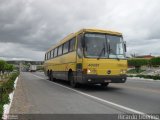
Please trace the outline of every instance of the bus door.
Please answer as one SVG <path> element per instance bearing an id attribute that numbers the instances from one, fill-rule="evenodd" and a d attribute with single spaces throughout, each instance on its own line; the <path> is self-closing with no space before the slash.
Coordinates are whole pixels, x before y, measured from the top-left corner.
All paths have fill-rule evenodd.
<path id="1" fill-rule="evenodd" d="M 83 65 L 82 67 L 83 63 L 83 53 L 82 42 L 81 42 L 83 38 L 83 34 L 79 34 L 77 37 L 77 45 L 76 49 L 77 47 L 76 51 L 77 49 L 76 62 L 76 71 L 77 81 L 81 81 L 82 79 L 82 74 L 83 70 L 82 69 Z"/>

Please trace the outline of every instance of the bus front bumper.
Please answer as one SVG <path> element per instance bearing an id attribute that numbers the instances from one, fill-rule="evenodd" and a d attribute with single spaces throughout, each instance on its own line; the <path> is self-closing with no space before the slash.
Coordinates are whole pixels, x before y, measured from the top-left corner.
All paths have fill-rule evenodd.
<path id="1" fill-rule="evenodd" d="M 125 75 L 108 75 L 110 76 L 104 75 L 89 75 L 85 74 L 85 76 L 83 73 L 83 76 L 81 80 L 77 82 L 80 82 L 78 83 L 90 84 L 94 84 L 109 83 L 125 83 L 126 81 L 127 76 Z"/>

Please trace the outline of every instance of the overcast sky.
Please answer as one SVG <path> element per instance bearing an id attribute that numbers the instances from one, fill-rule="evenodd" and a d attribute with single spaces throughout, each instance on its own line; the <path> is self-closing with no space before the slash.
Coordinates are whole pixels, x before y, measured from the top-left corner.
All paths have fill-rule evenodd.
<path id="1" fill-rule="evenodd" d="M 43 60 L 45 51 L 54 44 L 67 35 L 78 30 L 82 28 L 99 28 L 113 30 L 118 31 L 123 33 L 125 41 L 127 41 L 127 54 L 135 53 L 139 55 L 149 54 L 156 55 L 160 55 L 160 0 L 0 0 L 0 59 L 19 60 Z"/>

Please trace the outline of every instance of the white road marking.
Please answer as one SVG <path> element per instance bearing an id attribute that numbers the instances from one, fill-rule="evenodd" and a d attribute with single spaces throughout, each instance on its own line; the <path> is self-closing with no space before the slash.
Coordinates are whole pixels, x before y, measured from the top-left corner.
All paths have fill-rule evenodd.
<path id="1" fill-rule="evenodd" d="M 89 94 L 87 94 L 85 93 L 71 88 L 57 83 L 50 81 L 48 82 L 50 82 L 57 85 L 62 87 L 73 91 L 82 95 L 89 97 L 93 99 L 96 99 L 97 100 L 111 105 L 125 110 L 138 114 L 144 115 L 145 117 L 149 119 L 153 119 L 160 120 L 160 118 L 158 118 L 152 115 L 147 115 L 147 114 L 137 110 L 127 107 L 126 107 L 122 105 L 118 105 L 120 104 L 115 103 L 102 99 L 95 96 L 93 96 Z M 34 76 L 41 79 L 45 79 L 45 78 L 32 74 Z"/>

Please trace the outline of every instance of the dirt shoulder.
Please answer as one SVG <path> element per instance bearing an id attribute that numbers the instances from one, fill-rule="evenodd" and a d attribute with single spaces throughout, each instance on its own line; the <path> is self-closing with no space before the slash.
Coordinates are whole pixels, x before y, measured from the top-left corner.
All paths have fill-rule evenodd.
<path id="1" fill-rule="evenodd" d="M 22 80 L 21 74 L 18 79 L 16 89 L 15 88 L 12 104 L 10 110 L 10 114 L 27 114 L 29 110 L 30 106 L 28 101 L 27 98 L 25 87 L 23 83 L 23 78 Z"/>

